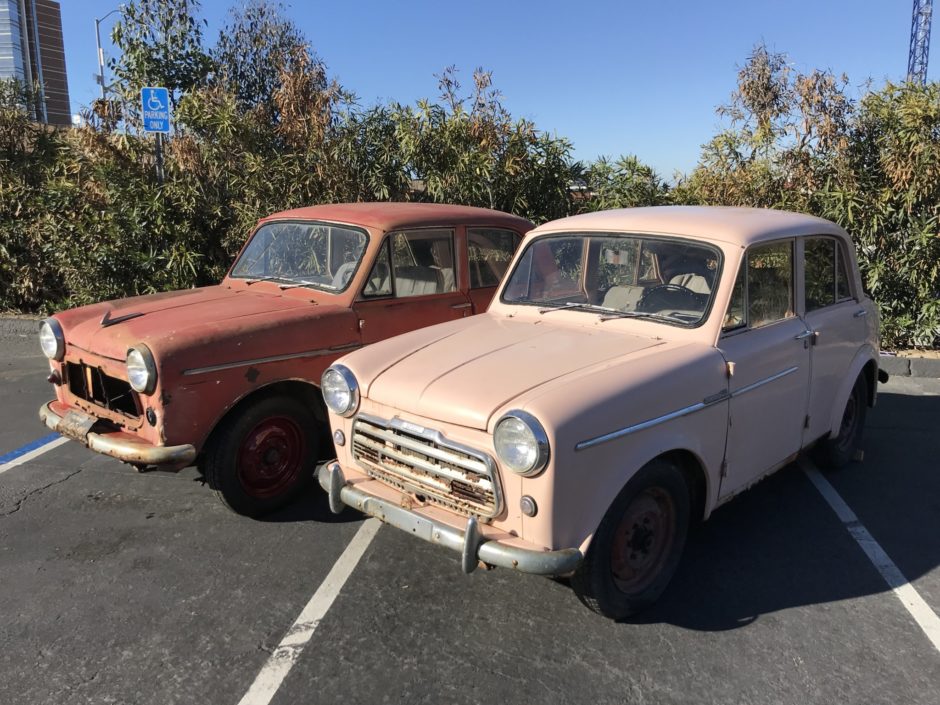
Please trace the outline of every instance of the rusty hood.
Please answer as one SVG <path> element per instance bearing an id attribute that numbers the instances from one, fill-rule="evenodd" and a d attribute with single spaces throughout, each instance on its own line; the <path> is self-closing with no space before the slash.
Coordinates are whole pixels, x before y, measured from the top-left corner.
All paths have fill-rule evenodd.
<path id="1" fill-rule="evenodd" d="M 660 344 L 660 340 L 595 325 L 562 325 L 549 319 L 521 320 L 484 314 L 473 318 L 432 327 L 371 346 L 346 358 L 354 372 L 363 376 L 360 380 L 368 397 L 378 403 L 428 418 L 485 430 L 492 415 L 521 396 L 549 385 L 567 375 L 611 362 Z"/>
<path id="2" fill-rule="evenodd" d="M 129 347 L 142 343 L 147 344 L 158 356 L 215 343 L 297 318 L 320 317 L 337 311 L 338 307 L 315 303 L 309 300 L 260 290 L 235 289 L 221 285 L 108 301 L 55 314 L 62 325 L 67 344 L 112 359 L 123 360 Z M 267 343 L 276 347 L 276 341 L 269 338 Z"/>

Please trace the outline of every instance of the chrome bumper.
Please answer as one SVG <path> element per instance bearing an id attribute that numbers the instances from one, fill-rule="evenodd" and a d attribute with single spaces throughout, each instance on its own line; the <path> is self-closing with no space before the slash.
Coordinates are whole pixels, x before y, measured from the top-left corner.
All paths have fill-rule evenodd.
<path id="1" fill-rule="evenodd" d="M 51 402 L 42 406 L 39 411 L 40 420 L 50 429 L 64 436 L 82 443 L 92 450 L 128 463 L 139 465 L 169 466 L 184 467 L 192 462 L 197 455 L 193 445 L 155 446 L 144 441 L 132 440 L 123 433 L 102 433 L 73 431 L 65 422 L 65 418 L 50 408 Z"/>
<path id="2" fill-rule="evenodd" d="M 319 483 L 328 492 L 330 510 L 338 515 L 347 505 L 431 543 L 442 545 L 461 554 L 461 563 L 464 573 L 471 573 L 480 563 L 541 575 L 563 575 L 573 572 L 584 558 L 579 549 L 571 548 L 553 551 L 545 551 L 522 548 L 487 539 L 481 533 L 478 520 L 472 516 L 468 518 L 465 531 L 460 530 L 363 492 L 348 484 L 338 463 L 332 462 L 320 467 L 318 474 Z"/>

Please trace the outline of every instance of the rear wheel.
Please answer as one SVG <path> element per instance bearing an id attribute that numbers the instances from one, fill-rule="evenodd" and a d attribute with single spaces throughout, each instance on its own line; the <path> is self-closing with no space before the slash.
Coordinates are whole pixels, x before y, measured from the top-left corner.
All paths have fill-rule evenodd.
<path id="1" fill-rule="evenodd" d="M 227 421 L 207 451 L 204 466 L 206 479 L 222 502 L 239 514 L 257 517 L 284 506 L 300 494 L 311 482 L 319 450 L 319 423 L 310 409 L 293 397 L 277 396 L 263 399 L 239 411 Z"/>
<path id="2" fill-rule="evenodd" d="M 572 586 L 581 601 L 592 610 L 610 618 L 619 620 L 629 617 L 655 602 L 668 584 L 679 562 L 689 529 L 691 504 L 689 489 L 681 472 L 674 464 L 656 459 L 643 468 L 626 486 L 614 501 L 597 530 L 583 562 L 572 578 Z"/>
<path id="3" fill-rule="evenodd" d="M 868 402 L 868 391 L 864 376 L 860 375 L 856 381 L 845 407 L 841 421 L 839 431 L 836 436 L 826 438 L 819 442 L 814 451 L 817 462 L 822 466 L 829 469 L 837 469 L 842 467 L 852 460 L 860 446 L 867 414 Z"/>

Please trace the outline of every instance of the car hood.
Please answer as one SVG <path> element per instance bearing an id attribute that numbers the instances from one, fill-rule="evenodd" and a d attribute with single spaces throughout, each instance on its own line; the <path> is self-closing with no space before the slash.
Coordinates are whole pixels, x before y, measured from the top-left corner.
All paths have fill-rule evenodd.
<path id="1" fill-rule="evenodd" d="M 198 338 L 201 343 L 230 336 L 270 322 L 274 313 L 278 320 L 304 314 L 322 314 L 333 307 L 313 304 L 308 300 L 264 292 L 215 286 L 115 300 L 61 312 L 55 316 L 62 323 L 67 344 L 107 357 L 123 360 L 129 347 L 141 343 L 147 344 L 155 352 L 189 346 Z"/>
<path id="2" fill-rule="evenodd" d="M 485 430 L 491 416 L 514 399 L 568 375 L 632 355 L 661 344 L 661 340 L 594 325 L 583 326 L 538 320 L 516 320 L 484 314 L 472 319 L 434 327 L 394 339 L 385 348 L 382 342 L 354 355 L 363 359 L 364 365 L 355 365 L 356 369 L 375 371 L 371 379 L 362 379 L 367 396 L 375 402 L 428 418 Z M 405 340 L 413 343 L 410 350 L 403 346 Z"/>

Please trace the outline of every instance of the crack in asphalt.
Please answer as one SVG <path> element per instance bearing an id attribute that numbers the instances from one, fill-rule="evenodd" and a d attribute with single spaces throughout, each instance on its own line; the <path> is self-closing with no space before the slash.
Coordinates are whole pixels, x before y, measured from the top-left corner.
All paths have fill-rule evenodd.
<path id="1" fill-rule="evenodd" d="M 8 511 L 0 513 L 0 517 L 4 517 L 9 516 L 18 512 L 29 498 L 46 490 L 52 487 L 63 483 L 82 472 L 84 467 L 79 468 L 68 474 L 64 477 L 29 491 L 21 498 L 17 501 L 12 509 Z"/>

